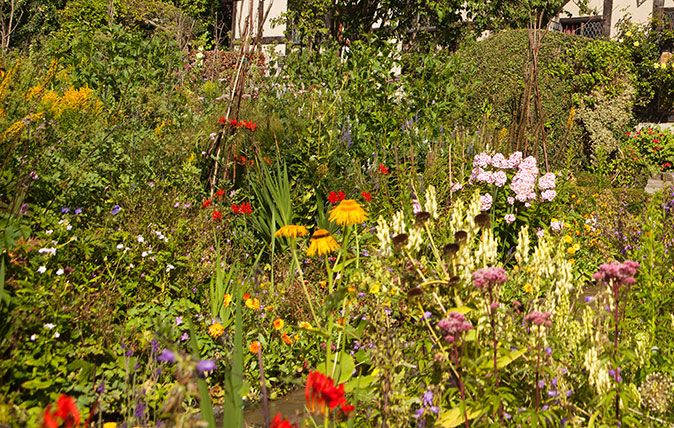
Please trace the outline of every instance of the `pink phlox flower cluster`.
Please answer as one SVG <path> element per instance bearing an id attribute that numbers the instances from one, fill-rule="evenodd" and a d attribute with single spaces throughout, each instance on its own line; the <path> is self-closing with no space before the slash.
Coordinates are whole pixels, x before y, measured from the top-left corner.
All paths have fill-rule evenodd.
<path id="1" fill-rule="evenodd" d="M 551 314 L 547 312 L 533 311 L 526 315 L 524 319 L 527 322 L 540 326 L 550 327 L 552 323 L 551 320 Z"/>
<path id="2" fill-rule="evenodd" d="M 555 198 L 557 194 L 555 190 L 551 189 L 546 190 L 542 191 L 541 196 L 542 201 L 551 201 Z"/>
<path id="3" fill-rule="evenodd" d="M 556 185 L 556 177 L 554 173 L 546 173 L 540 177 L 538 181 L 538 185 L 540 190 L 544 190 L 555 189 Z"/>
<path id="4" fill-rule="evenodd" d="M 612 281 L 614 285 L 630 285 L 636 282 L 634 277 L 639 267 L 639 263 L 634 261 L 628 260 L 623 263 L 615 262 L 602 264 L 599 269 L 593 276 L 594 279 L 607 284 Z"/>
<path id="5" fill-rule="evenodd" d="M 463 314 L 453 311 L 448 314 L 446 318 L 442 319 L 438 324 L 438 326 L 444 333 L 444 338 L 448 343 L 453 343 L 459 339 L 461 334 L 472 329 L 473 327 L 471 323 L 467 320 Z"/>
<path id="6" fill-rule="evenodd" d="M 525 203 L 536 199 L 536 187 L 538 174 L 539 170 L 536 164 L 536 159 L 530 155 L 519 163 L 518 170 L 511 182 L 510 187 L 515 192 L 515 199 L 520 202 Z"/>
<path id="7" fill-rule="evenodd" d="M 516 219 L 515 215 L 511 213 L 504 215 L 504 219 L 507 224 L 512 224 Z"/>
<path id="8" fill-rule="evenodd" d="M 486 168 L 492 164 L 492 157 L 488 154 L 484 152 L 483 152 L 474 156 L 473 164 L 475 168 L 476 167 Z"/>
<path id="9" fill-rule="evenodd" d="M 550 226 L 553 231 L 558 232 L 562 230 L 564 225 L 562 221 L 554 220 L 556 221 L 551 221 Z"/>
<path id="10" fill-rule="evenodd" d="M 488 288 L 505 283 L 507 280 L 507 275 L 506 271 L 502 268 L 498 267 L 489 267 L 485 268 L 482 268 L 476 271 L 472 274 L 473 282 L 476 287 L 480 289 Z"/>
<path id="11" fill-rule="evenodd" d="M 493 184 L 500 188 L 504 186 L 506 184 L 507 180 L 507 176 L 505 172 L 503 171 L 497 171 L 493 173 L 491 179 L 492 177 Z"/>
<path id="12" fill-rule="evenodd" d="M 461 183 L 457 182 L 456 182 L 452 184 L 450 191 L 453 193 L 458 191 L 462 189 L 463 187 Z"/>
<path id="13" fill-rule="evenodd" d="M 481 211 L 487 211 L 491 208 L 493 203 L 493 199 L 491 195 L 489 194 L 483 194 L 485 195 L 481 195 Z"/>

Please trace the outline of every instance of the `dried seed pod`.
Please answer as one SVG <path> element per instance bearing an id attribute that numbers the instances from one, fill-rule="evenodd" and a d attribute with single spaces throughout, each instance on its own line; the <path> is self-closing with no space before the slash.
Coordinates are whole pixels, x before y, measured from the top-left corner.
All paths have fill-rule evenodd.
<path id="1" fill-rule="evenodd" d="M 450 258 L 455 257 L 458 252 L 460 248 L 459 244 L 457 243 L 449 243 L 451 244 L 446 244 L 443 248 L 443 252 L 445 256 Z"/>
<path id="2" fill-rule="evenodd" d="M 483 213 L 481 213 L 476 216 L 475 216 L 474 220 L 477 225 L 482 228 L 486 228 L 490 226 L 490 222 L 491 223 L 489 214 Z"/>
<path id="3" fill-rule="evenodd" d="M 460 279 L 460 277 L 458 276 L 452 276 L 448 281 L 448 285 L 451 286 L 453 286 L 459 283 Z"/>
<path id="4" fill-rule="evenodd" d="M 468 234 L 466 231 L 460 230 L 456 232 L 455 231 L 454 237 L 455 241 L 460 244 L 467 242 Z"/>
<path id="5" fill-rule="evenodd" d="M 408 290 L 407 294 L 408 298 L 411 298 L 422 295 L 423 294 L 423 290 L 419 287 L 415 287 Z"/>
<path id="6" fill-rule="evenodd" d="M 415 214 L 416 224 L 417 226 L 421 226 L 431 218 L 431 214 L 425 211 L 421 211 Z"/>
<path id="7" fill-rule="evenodd" d="M 404 232 L 393 237 L 392 240 L 393 243 L 395 248 L 397 249 L 407 244 L 409 236 L 406 234 Z"/>

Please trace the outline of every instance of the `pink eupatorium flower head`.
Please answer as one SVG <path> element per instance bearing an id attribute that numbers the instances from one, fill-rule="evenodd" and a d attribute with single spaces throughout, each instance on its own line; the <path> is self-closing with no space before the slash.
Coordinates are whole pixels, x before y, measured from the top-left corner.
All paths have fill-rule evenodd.
<path id="1" fill-rule="evenodd" d="M 630 285 L 636 282 L 634 277 L 639 267 L 639 263 L 634 261 L 628 260 L 623 263 L 615 262 L 602 264 L 599 269 L 592 277 L 596 280 L 607 284 L 612 281 L 614 285 Z"/>
<path id="2" fill-rule="evenodd" d="M 551 314 L 546 312 L 534 311 L 526 315 L 524 319 L 527 322 L 540 326 L 550 327 L 552 323 L 551 320 Z"/>
<path id="3" fill-rule="evenodd" d="M 459 339 L 461 334 L 472 329 L 473 327 L 471 323 L 461 313 L 452 311 L 448 314 L 446 318 L 442 319 L 438 324 L 438 326 L 444 333 L 444 339 L 449 343 L 453 343 Z"/>
<path id="4" fill-rule="evenodd" d="M 486 267 L 488 268 L 483 268 L 476 271 L 472 274 L 473 282 L 476 287 L 480 289 L 491 289 L 495 285 L 499 285 L 505 283 L 507 280 L 507 275 L 506 271 L 502 268 L 498 267 Z"/>

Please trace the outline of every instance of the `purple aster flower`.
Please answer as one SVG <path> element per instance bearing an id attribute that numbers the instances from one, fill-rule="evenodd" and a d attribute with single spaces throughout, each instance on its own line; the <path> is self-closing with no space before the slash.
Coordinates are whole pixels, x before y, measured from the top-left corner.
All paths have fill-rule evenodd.
<path id="1" fill-rule="evenodd" d="M 74 214 L 77 215 L 81 214 L 83 210 L 81 207 L 79 207 L 75 209 Z"/>
<path id="2" fill-rule="evenodd" d="M 185 332 L 181 335 L 180 340 L 183 342 L 187 341 L 188 339 L 189 341 L 189 334 L 186 332 Z"/>
<path id="3" fill-rule="evenodd" d="M 174 363 L 176 362 L 176 358 L 175 354 L 171 351 L 167 349 L 163 349 L 161 353 L 158 355 L 157 360 L 161 362 L 170 363 Z"/>
<path id="4" fill-rule="evenodd" d="M 111 213 L 112 215 L 116 215 L 121 211 L 121 207 L 118 205 L 116 205 L 112 208 Z"/>
<path id="5" fill-rule="evenodd" d="M 585 303 L 588 303 L 592 302 L 593 298 L 592 296 L 585 296 L 584 299 Z"/>
<path id="6" fill-rule="evenodd" d="M 553 352 L 551 347 L 547 347 L 546 346 L 545 351 L 547 355 L 552 355 L 552 351 Z"/>
<path id="7" fill-rule="evenodd" d="M 105 383 L 104 381 L 100 381 L 102 382 L 96 387 L 95 392 L 99 394 L 103 394 L 105 391 Z"/>
<path id="8" fill-rule="evenodd" d="M 206 373 L 207 372 L 214 371 L 216 368 L 216 363 L 212 360 L 202 360 L 197 363 L 196 368 L 197 372 L 202 375 Z"/>
<path id="9" fill-rule="evenodd" d="M 145 412 L 146 406 L 144 402 L 140 400 L 138 400 L 134 411 L 134 415 L 137 419 L 141 420 L 144 419 Z"/>
<path id="10" fill-rule="evenodd" d="M 63 207 L 62 206 L 61 211 L 62 214 L 66 214 L 70 212 L 70 208 L 68 207 Z"/>
<path id="11" fill-rule="evenodd" d="M 157 354 L 159 350 L 159 341 L 158 343 L 157 339 L 152 339 L 151 344 L 152 353 Z"/>
<path id="12" fill-rule="evenodd" d="M 180 316 L 179 316 L 175 318 L 175 322 L 178 327 L 180 325 L 183 324 L 183 318 Z"/>

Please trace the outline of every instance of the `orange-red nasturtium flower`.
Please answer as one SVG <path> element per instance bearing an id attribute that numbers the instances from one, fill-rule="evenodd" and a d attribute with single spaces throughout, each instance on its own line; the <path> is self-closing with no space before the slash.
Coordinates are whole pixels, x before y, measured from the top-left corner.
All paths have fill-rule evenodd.
<path id="1" fill-rule="evenodd" d="M 308 375 L 305 390 L 306 404 L 309 411 L 313 413 L 321 413 L 326 414 L 338 407 L 347 416 L 355 408 L 346 401 L 344 390 L 344 384 L 335 387 L 333 379 L 317 371 L 313 371 Z"/>
<path id="2" fill-rule="evenodd" d="M 282 417 L 281 413 L 277 413 L 273 420 L 271 421 L 270 428 L 295 428 L 298 426 L 295 424 L 291 424 L 289 421 Z"/>
<path id="3" fill-rule="evenodd" d="M 216 210 L 215 209 L 212 213 L 212 216 L 213 220 L 221 220 L 222 218 L 222 214 L 220 211 Z"/>
<path id="4" fill-rule="evenodd" d="M 212 200 L 210 199 L 206 199 L 202 204 L 202 208 L 206 208 L 210 206 L 212 204 Z"/>
<path id="5" fill-rule="evenodd" d="M 363 191 L 362 193 L 361 191 L 361 195 L 366 202 L 370 202 L 372 198 L 371 194 L 369 192 L 365 191 Z"/>
<path id="6" fill-rule="evenodd" d="M 389 174 L 390 170 L 389 168 L 382 163 L 380 163 L 379 166 L 379 172 L 384 175 Z"/>

